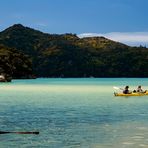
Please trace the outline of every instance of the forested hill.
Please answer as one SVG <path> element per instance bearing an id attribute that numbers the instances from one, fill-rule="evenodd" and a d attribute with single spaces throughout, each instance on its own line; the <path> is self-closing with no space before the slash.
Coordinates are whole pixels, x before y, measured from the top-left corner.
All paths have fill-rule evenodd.
<path id="1" fill-rule="evenodd" d="M 6 73 L 11 75 L 15 78 L 31 78 L 32 75 L 36 75 L 38 77 L 148 77 L 148 49 L 145 47 L 130 47 L 124 44 L 107 39 L 103 37 L 96 37 L 80 38 L 74 34 L 51 34 L 43 33 L 39 31 L 26 27 L 20 24 L 16 24 L 8 28 L 0 33 L 0 42 L 1 46 L 0 51 L 0 73 Z M 3 58 L 3 54 L 5 54 L 5 58 Z"/>

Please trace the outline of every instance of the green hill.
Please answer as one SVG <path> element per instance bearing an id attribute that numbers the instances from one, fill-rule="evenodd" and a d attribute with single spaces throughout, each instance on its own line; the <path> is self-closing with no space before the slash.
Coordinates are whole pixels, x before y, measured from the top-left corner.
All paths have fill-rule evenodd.
<path id="1" fill-rule="evenodd" d="M 17 53 L 20 55 L 20 59 L 24 59 L 15 69 L 11 69 L 11 71 L 6 72 L 11 75 L 15 78 L 20 78 L 29 76 L 34 73 L 37 77 L 148 77 L 148 69 L 146 68 L 148 65 L 148 49 L 144 47 L 130 47 L 124 44 L 107 39 L 103 37 L 96 37 L 80 38 L 73 34 L 60 34 L 62 35 L 54 34 L 48 34 L 26 27 L 22 26 L 21 24 L 17 24 L 12 26 L 5 30 L 0 33 L 0 43 L 4 46 L 11 48 L 9 49 L 15 48 L 15 52 L 11 52 L 12 55 Z M 5 53 L 6 51 L 3 50 L 2 53 Z M 10 57 L 7 54 L 6 57 Z M 21 66 L 26 65 L 28 66 Z"/>

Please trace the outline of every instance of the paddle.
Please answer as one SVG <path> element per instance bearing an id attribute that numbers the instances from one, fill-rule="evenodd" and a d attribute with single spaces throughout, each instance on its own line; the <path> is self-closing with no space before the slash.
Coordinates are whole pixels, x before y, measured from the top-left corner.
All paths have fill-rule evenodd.
<path id="1" fill-rule="evenodd" d="M 115 86 L 112 88 L 119 90 L 123 90 L 125 89 L 121 88 Z"/>
<path id="2" fill-rule="evenodd" d="M 36 131 L 37 132 L 12 132 L 4 131 L 0 131 L 0 134 L 10 134 L 8 133 L 17 134 L 34 134 L 38 135 L 40 133 Z"/>

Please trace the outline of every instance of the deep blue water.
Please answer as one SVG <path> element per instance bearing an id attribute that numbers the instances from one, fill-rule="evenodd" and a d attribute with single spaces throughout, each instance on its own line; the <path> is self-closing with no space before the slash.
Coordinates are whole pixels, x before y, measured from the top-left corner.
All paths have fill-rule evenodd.
<path id="1" fill-rule="evenodd" d="M 128 84 L 133 91 L 138 85 L 142 85 L 144 89 L 148 89 L 148 79 L 136 78 L 132 78 L 128 79 L 124 78 L 105 78 L 97 79 L 92 78 L 88 79 L 47 79 L 25 80 L 15 80 L 10 83 L 0 83 L 0 130 L 9 131 L 39 131 L 40 135 L 18 135 L 16 134 L 0 135 L 0 147 L 5 148 L 13 147 L 24 148 L 40 147 L 59 148 L 131 148 L 148 147 L 148 96 L 136 97 L 114 97 L 113 92 L 115 91 L 112 86 L 123 87 Z"/>

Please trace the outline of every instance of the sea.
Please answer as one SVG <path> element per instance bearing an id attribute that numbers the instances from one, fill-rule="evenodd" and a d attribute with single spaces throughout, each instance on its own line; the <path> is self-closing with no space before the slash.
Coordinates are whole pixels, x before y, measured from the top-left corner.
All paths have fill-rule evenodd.
<path id="1" fill-rule="evenodd" d="M 115 97 L 113 92 L 121 92 L 113 88 L 115 86 L 123 89 L 128 84 L 130 90 L 136 89 L 138 85 L 141 85 L 144 90 L 148 89 L 148 78 L 46 78 L 38 78 L 40 79 L 26 80 L 14 80 L 10 83 L 0 83 L 0 131 L 36 131 L 40 132 L 39 135 L 29 134 L 17 134 L 13 133 L 7 134 L 0 134 L 0 148 L 148 148 L 148 96 L 120 97 Z"/>

